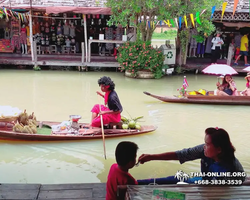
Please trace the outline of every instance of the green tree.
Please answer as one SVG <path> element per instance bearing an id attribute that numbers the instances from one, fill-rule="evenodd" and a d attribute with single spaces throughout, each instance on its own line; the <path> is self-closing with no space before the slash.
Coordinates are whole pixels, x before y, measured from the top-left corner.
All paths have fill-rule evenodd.
<path id="1" fill-rule="evenodd" d="M 177 17 L 186 15 L 188 23 L 188 28 L 192 27 L 190 16 L 191 13 L 194 14 L 194 19 L 197 12 L 201 12 L 205 9 L 207 9 L 200 17 L 201 25 L 197 24 L 198 30 L 208 35 L 215 30 L 215 28 L 210 20 L 212 7 L 221 8 L 223 0 L 167 0 L 125 0 L 107 0 L 107 6 L 111 8 L 112 14 L 109 21 L 109 25 L 115 24 L 116 25 L 120 24 L 125 27 L 132 22 L 136 24 L 138 37 L 136 37 L 144 41 L 151 41 L 152 35 L 159 21 L 167 20 L 173 19 Z M 180 48 L 181 45 L 186 47 L 187 39 L 181 39 L 179 40 L 185 44 L 178 43 L 179 49 L 186 49 L 184 48 Z M 186 31 L 184 27 L 184 20 L 182 20 L 182 29 L 178 30 L 179 34 L 182 30 Z M 187 38 L 185 33 L 180 35 L 185 35 L 185 38 Z M 185 50 L 182 54 L 185 54 Z M 150 25 L 148 24 L 150 21 Z"/>

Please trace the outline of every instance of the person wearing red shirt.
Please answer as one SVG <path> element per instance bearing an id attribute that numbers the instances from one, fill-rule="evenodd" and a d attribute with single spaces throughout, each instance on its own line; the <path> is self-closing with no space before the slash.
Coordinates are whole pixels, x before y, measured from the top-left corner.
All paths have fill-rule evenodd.
<path id="1" fill-rule="evenodd" d="M 136 180 L 132 177 L 130 173 L 128 173 L 129 169 L 133 168 L 135 166 L 138 147 L 135 143 L 127 141 L 123 141 L 118 144 L 116 148 L 115 154 L 117 163 L 113 164 L 110 169 L 106 186 L 106 200 L 116 200 L 117 198 L 117 186 L 120 185 L 136 185 L 138 184 Z"/>

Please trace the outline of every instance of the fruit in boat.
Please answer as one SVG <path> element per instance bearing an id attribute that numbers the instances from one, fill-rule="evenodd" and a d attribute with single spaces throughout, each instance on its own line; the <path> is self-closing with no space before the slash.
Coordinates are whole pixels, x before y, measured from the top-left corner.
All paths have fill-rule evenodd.
<path id="1" fill-rule="evenodd" d="M 122 124 L 122 128 L 124 129 L 128 129 L 128 124 Z"/>
<path id="2" fill-rule="evenodd" d="M 134 120 L 130 120 L 128 125 L 130 129 L 131 128 L 135 128 L 136 122 Z"/>
<path id="3" fill-rule="evenodd" d="M 140 130 L 141 130 L 141 126 L 138 124 L 136 124 L 135 127 L 135 129 Z"/>

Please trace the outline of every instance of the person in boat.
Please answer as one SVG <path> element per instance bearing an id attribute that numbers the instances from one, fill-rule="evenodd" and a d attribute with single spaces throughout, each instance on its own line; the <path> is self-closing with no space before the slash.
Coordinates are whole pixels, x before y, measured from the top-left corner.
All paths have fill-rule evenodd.
<path id="1" fill-rule="evenodd" d="M 221 85 L 218 81 L 216 85 L 217 85 L 216 95 L 221 96 L 229 96 L 233 95 L 234 96 L 238 96 L 238 94 L 235 81 L 233 80 L 232 76 L 227 74 L 228 75 L 225 75 L 223 79 L 222 83 Z"/>
<path id="2" fill-rule="evenodd" d="M 235 149 L 230 140 L 229 134 L 224 129 L 220 128 L 207 128 L 205 131 L 205 143 L 191 148 L 184 149 L 177 151 L 169 152 L 158 154 L 142 154 L 139 158 L 138 162 L 142 164 L 149 161 L 156 160 L 178 160 L 182 164 L 188 161 L 196 160 L 197 159 L 201 159 L 201 173 L 206 176 L 190 178 L 185 182 L 193 183 L 198 180 L 225 179 L 226 181 L 230 177 L 219 176 L 222 172 L 226 172 L 233 173 L 240 172 L 238 176 L 233 178 L 243 182 L 245 179 L 245 173 L 243 168 L 241 164 L 234 154 Z M 163 184 L 176 184 L 179 180 L 174 176 L 168 176 L 170 177 L 151 179 L 137 180 L 139 184 L 148 184 L 152 183 Z M 208 172 L 215 172 L 218 176 L 209 177 L 207 176 Z"/>
<path id="3" fill-rule="evenodd" d="M 138 184 L 136 180 L 131 175 L 128 171 L 135 166 L 138 147 L 135 143 L 128 141 L 123 141 L 118 144 L 115 151 L 116 163 L 111 166 L 109 171 L 108 178 L 106 185 L 106 200 L 116 200 L 117 198 L 117 186 L 120 185 L 136 185 Z"/>
<path id="4" fill-rule="evenodd" d="M 246 77 L 245 78 L 247 81 L 246 85 L 246 89 L 242 91 L 242 95 L 245 96 L 250 96 L 250 72 L 248 72 Z"/>
<path id="5" fill-rule="evenodd" d="M 97 91 L 97 94 L 104 98 L 104 105 L 97 104 L 93 107 L 91 111 L 92 113 L 91 123 L 90 123 L 89 127 L 101 127 L 101 120 L 100 115 L 102 115 L 103 121 L 103 125 L 108 124 L 111 122 L 120 122 L 121 120 L 121 113 L 123 109 L 118 96 L 115 90 L 115 85 L 111 78 L 106 76 L 102 76 L 98 81 L 98 83 L 101 89 L 101 91 L 105 93 L 106 94 L 100 93 L 102 92 Z"/>

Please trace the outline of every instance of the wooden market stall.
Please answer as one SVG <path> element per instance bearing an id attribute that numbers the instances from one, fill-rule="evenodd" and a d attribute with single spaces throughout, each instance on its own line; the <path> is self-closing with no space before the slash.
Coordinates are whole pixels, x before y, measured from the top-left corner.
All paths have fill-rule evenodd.
<path id="1" fill-rule="evenodd" d="M 23 9 L 27 11 L 26 13 L 29 17 L 29 37 L 31 52 L 31 57 L 28 55 L 20 55 L 12 57 L 11 54 L 0 54 L 0 64 L 17 64 L 38 65 L 51 65 L 88 66 L 101 66 L 118 67 L 118 64 L 113 56 L 105 57 L 101 57 L 99 54 L 99 49 L 98 44 L 92 44 L 92 52 L 88 53 L 89 51 L 88 47 L 89 39 L 100 39 L 99 34 L 103 33 L 107 27 L 107 21 L 111 13 L 111 9 L 106 7 L 105 6 L 105 0 L 96 1 L 70 0 L 65 1 L 51 0 L 23 0 L 20 5 L 20 0 L 6 0 L 0 4 L 0 8 L 6 8 L 10 14 L 12 12 L 18 12 L 18 10 Z M 43 43 L 37 43 L 35 36 L 37 36 L 34 26 L 39 25 L 42 23 L 48 23 L 50 28 L 52 20 L 54 20 L 57 26 L 60 22 L 62 27 L 67 23 L 77 29 L 77 25 L 81 30 L 81 40 L 77 42 L 75 35 L 76 30 L 74 30 L 74 37 L 63 35 L 64 39 L 63 41 L 64 45 L 61 45 L 59 52 L 57 46 L 58 37 L 53 45 L 49 45 L 48 50 Z M 68 37 L 70 38 L 72 47 L 72 37 L 75 41 L 79 50 L 77 52 L 77 48 L 71 48 L 67 49 L 67 42 Z M 39 37 L 44 37 L 47 41 L 46 33 L 42 35 L 42 31 Z M 90 62 L 88 58 L 92 55 L 92 61 Z M 54 55 L 61 52 L 61 55 Z M 0 42 L 0 52 L 1 50 L 1 40 Z M 71 62 L 73 58 L 75 62 Z M 52 36 L 48 39 L 51 40 Z M 23 24 L 23 21 L 19 22 Z"/>

